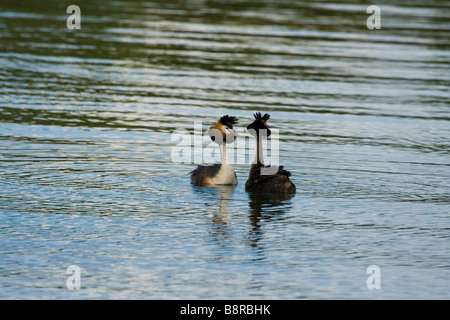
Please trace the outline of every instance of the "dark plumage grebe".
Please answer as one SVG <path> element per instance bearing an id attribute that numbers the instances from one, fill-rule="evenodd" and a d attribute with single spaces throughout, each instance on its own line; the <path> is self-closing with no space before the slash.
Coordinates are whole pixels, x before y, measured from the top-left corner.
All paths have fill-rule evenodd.
<path id="1" fill-rule="evenodd" d="M 262 139 L 271 135 L 271 131 L 266 123 L 271 116 L 267 113 L 262 116 L 259 112 L 254 114 L 255 120 L 251 124 L 247 126 L 247 130 L 256 138 L 256 150 L 255 157 L 251 165 L 248 179 L 246 182 L 245 187 L 246 191 L 251 191 L 267 193 L 296 193 L 296 188 L 294 184 L 290 179 L 291 173 L 283 168 L 283 166 L 279 166 L 278 170 L 275 174 L 267 175 L 261 175 L 261 168 L 264 168 L 262 143 Z"/>
<path id="2" fill-rule="evenodd" d="M 209 135 L 212 141 L 213 141 L 219 145 L 221 152 L 221 163 L 208 166 L 200 165 L 194 170 L 191 173 L 191 183 L 195 185 L 205 186 L 218 185 L 235 185 L 238 183 L 236 175 L 230 162 L 226 150 L 226 144 L 233 143 L 237 136 L 232 126 L 238 122 L 237 117 L 225 115 L 220 118 L 215 125 L 210 127 L 209 131 Z"/>

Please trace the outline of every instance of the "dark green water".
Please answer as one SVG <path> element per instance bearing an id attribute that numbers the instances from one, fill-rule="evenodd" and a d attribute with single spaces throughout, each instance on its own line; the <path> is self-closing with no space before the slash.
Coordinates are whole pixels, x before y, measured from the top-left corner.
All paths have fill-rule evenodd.
<path id="1" fill-rule="evenodd" d="M 76 1 L 81 9 L 81 30 L 66 29 L 68 1 L 0 1 L 0 298 L 7 299 L 181 299 L 249 299 L 354 299 L 450 299 L 450 223 L 449 216 L 450 142 L 449 3 L 444 1 L 383 1 L 375 3 L 381 8 L 381 30 L 367 29 L 366 1 L 331 2 L 275 1 Z M 196 164 L 174 164 L 171 154 L 176 144 L 172 138 L 176 129 L 194 134 L 196 122 L 204 130 L 225 113 L 239 117 L 245 158 L 252 158 L 248 136 L 244 129 L 257 111 L 270 113 L 272 128 L 279 129 L 279 162 L 291 171 L 298 192 L 292 199 L 256 198 L 244 191 L 248 162 L 235 165 L 239 181 L 237 188 L 199 188 L 190 186 L 189 173 Z M 71 264 L 81 267 L 81 290 L 68 290 L 66 270 Z M 381 289 L 368 290 L 366 283 L 369 265 L 380 266 Z"/>

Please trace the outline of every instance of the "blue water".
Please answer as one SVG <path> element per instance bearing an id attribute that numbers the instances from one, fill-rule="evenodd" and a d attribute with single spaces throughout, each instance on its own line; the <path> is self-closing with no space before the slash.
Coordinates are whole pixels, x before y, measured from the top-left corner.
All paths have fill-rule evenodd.
<path id="1" fill-rule="evenodd" d="M 66 6 L 57 1 L 17 3 L 0 3 L 0 289 L 0 299 L 450 299 L 450 199 L 449 52 L 450 9 L 444 1 L 381 4 L 382 30 L 367 30 L 367 3 L 357 1 L 311 3 L 274 1 L 262 4 L 255 1 L 226 2 L 209 5 L 203 2 L 81 1 L 82 29 L 66 29 Z M 174 130 L 184 130 L 193 136 L 198 122 L 204 131 L 225 113 L 237 116 L 245 161 L 235 165 L 239 186 L 215 188 L 193 187 L 189 175 L 196 163 L 173 163 Z M 279 130 L 279 162 L 290 171 L 298 193 L 293 197 L 257 197 L 244 191 L 254 142 L 244 130 L 257 111 L 271 113 L 271 128 Z M 79 290 L 69 290 L 67 267 L 80 267 Z M 368 289 L 368 266 L 378 265 L 380 289 Z"/>

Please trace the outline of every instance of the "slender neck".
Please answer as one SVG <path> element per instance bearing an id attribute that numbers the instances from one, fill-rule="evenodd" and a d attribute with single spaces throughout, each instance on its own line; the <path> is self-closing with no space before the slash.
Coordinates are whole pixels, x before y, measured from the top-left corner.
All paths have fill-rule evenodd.
<path id="1" fill-rule="evenodd" d="M 221 162 L 223 165 L 228 164 L 230 164 L 228 156 L 226 149 L 226 147 L 225 143 L 224 143 L 219 144 L 219 145 L 221 152 Z"/>
<path id="2" fill-rule="evenodd" d="M 256 150 L 253 162 L 251 163 L 254 164 L 264 164 L 263 157 L 262 138 L 261 138 L 258 133 L 256 136 Z"/>

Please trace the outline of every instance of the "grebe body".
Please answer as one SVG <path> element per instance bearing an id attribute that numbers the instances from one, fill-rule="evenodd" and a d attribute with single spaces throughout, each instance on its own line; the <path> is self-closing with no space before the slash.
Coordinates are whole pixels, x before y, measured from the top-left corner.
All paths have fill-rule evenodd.
<path id="1" fill-rule="evenodd" d="M 290 179 L 291 174 L 289 171 L 285 170 L 283 166 L 279 166 L 277 172 L 273 174 L 261 174 L 261 170 L 265 168 L 271 168 L 269 167 L 265 167 L 263 160 L 262 139 L 270 136 L 271 132 L 266 122 L 269 121 L 270 115 L 266 113 L 262 116 L 259 112 L 254 114 L 255 121 L 247 126 L 247 130 L 256 138 L 256 148 L 255 157 L 251 165 L 248 178 L 245 185 L 246 191 L 252 191 L 266 193 L 288 193 L 292 194 L 296 192 L 296 186 Z"/>
<path id="2" fill-rule="evenodd" d="M 191 183 L 195 185 L 205 186 L 218 185 L 236 185 L 238 182 L 237 178 L 226 150 L 226 145 L 234 142 L 237 136 L 233 129 L 233 125 L 238 122 L 237 117 L 225 115 L 219 119 L 215 125 L 209 128 L 209 135 L 212 141 L 218 144 L 221 151 L 221 163 L 208 166 L 203 165 L 199 165 L 196 169 L 191 172 Z"/>

